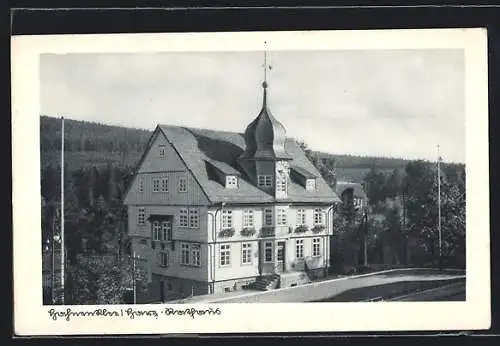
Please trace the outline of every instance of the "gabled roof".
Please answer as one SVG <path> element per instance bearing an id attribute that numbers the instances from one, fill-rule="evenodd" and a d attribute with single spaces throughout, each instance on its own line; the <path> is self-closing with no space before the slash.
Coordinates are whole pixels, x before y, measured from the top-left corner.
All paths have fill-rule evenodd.
<path id="1" fill-rule="evenodd" d="M 352 182 L 341 181 L 337 181 L 336 186 L 336 191 L 338 195 L 339 196 L 343 196 L 342 195 L 348 188 L 352 188 L 354 197 L 366 199 L 367 195 L 363 187 L 360 183 Z"/>
<path id="2" fill-rule="evenodd" d="M 238 133 L 164 125 L 158 125 L 158 127 L 173 146 L 194 176 L 209 199 L 213 203 L 225 202 L 230 203 L 259 203 L 275 201 L 274 197 L 253 185 L 240 166 L 238 160 L 245 148 L 244 134 Z M 285 149 L 293 158 L 290 164 L 310 172 L 318 177 L 315 191 L 309 191 L 295 181 L 290 181 L 288 192 L 288 202 L 305 202 L 332 203 L 340 201 L 336 194 L 321 177 L 317 170 L 307 158 L 302 150 L 294 140 L 287 138 L 285 142 Z M 238 189 L 227 189 L 218 182 L 212 179 L 207 171 L 207 162 L 216 167 L 227 171 L 236 172 L 240 175 Z"/>

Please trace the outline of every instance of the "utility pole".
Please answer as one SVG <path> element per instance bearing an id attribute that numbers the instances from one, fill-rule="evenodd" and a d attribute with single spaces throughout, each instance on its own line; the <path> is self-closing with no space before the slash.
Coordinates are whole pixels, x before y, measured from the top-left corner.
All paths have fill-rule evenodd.
<path id="1" fill-rule="evenodd" d="M 64 225 L 64 167 L 65 169 L 64 162 L 64 117 L 61 117 L 61 304 L 65 305 L 64 304 L 65 300 L 64 294 L 65 286 L 65 276 L 64 278 L 65 270 L 65 256 Z"/>
<path id="2" fill-rule="evenodd" d="M 441 219 L 441 179 L 440 164 L 441 160 L 440 151 L 440 147 L 438 144 L 437 148 L 438 154 L 437 168 L 438 184 L 438 222 L 439 244 L 439 265 L 441 268 L 442 262 L 442 240 Z"/>
<path id="3" fill-rule="evenodd" d="M 132 253 L 133 269 L 133 303 L 135 306 L 136 302 L 136 259 L 135 252 Z"/>

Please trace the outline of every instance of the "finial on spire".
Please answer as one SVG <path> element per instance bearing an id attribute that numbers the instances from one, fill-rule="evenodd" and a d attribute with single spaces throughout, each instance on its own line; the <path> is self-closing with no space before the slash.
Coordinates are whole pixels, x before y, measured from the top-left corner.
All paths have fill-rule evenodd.
<path id="1" fill-rule="evenodd" d="M 267 69 L 271 70 L 272 68 L 269 64 L 268 66 L 267 57 L 267 41 L 264 41 L 265 48 L 264 49 L 264 62 L 263 66 L 264 70 L 264 80 L 262 84 L 262 85 L 265 90 L 268 86 L 267 75 Z"/>

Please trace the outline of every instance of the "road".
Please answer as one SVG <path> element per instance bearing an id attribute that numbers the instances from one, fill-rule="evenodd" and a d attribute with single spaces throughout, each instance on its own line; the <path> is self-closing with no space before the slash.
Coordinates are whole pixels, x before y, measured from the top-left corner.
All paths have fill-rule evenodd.
<path id="1" fill-rule="evenodd" d="M 387 301 L 465 301 L 466 298 L 465 293 L 465 282 L 459 282 L 435 288 L 409 294 L 391 299 Z"/>
<path id="2" fill-rule="evenodd" d="M 299 286 L 260 292 L 246 292 L 236 296 L 223 297 L 205 296 L 183 301 L 187 303 L 194 302 L 213 303 L 275 303 L 337 301 L 362 301 L 368 298 L 385 297 L 391 297 L 412 292 L 421 289 L 433 288 L 460 281 L 465 282 L 465 277 L 463 273 L 434 273 L 427 271 L 420 272 L 416 270 L 393 270 L 384 272 L 361 275 L 353 277 L 338 278 Z M 345 296 L 341 299 L 335 299 L 341 295 Z M 375 297 L 369 296 L 376 293 Z"/>

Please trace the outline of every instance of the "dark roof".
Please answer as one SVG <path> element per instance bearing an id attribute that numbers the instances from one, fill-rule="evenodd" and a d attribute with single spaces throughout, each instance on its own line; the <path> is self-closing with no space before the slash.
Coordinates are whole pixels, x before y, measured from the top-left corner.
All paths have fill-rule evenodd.
<path id="1" fill-rule="evenodd" d="M 301 167 L 293 165 L 294 166 L 290 166 L 290 169 L 295 171 L 297 173 L 301 175 L 305 178 L 317 178 L 315 177 L 317 176 L 312 173 Z"/>
<path id="2" fill-rule="evenodd" d="M 225 202 L 242 203 L 254 203 L 273 202 L 275 197 L 258 188 L 250 181 L 238 163 L 238 159 L 244 151 L 245 143 L 243 134 L 239 133 L 163 125 L 159 125 L 159 127 L 168 140 L 175 148 L 188 168 L 192 173 L 209 199 L 213 203 Z M 294 140 L 287 138 L 285 142 L 285 149 L 293 158 L 289 163 L 311 173 L 318 177 L 315 191 L 307 191 L 304 186 L 290 180 L 288 194 L 288 202 L 306 202 L 329 203 L 339 202 L 340 200 L 336 194 L 320 176 L 318 171 L 307 158 L 301 148 Z M 218 182 L 210 178 L 206 168 L 208 161 L 227 170 L 239 172 L 241 176 L 239 180 L 238 189 L 227 189 Z"/>
<path id="3" fill-rule="evenodd" d="M 356 197 L 366 199 L 367 197 L 366 193 L 362 185 L 359 183 L 352 182 L 338 181 L 336 184 L 336 191 L 338 196 L 342 196 L 342 195 L 348 188 L 352 188 L 354 197 Z"/>
<path id="4" fill-rule="evenodd" d="M 225 175 L 235 175 L 237 176 L 241 174 L 240 172 L 228 164 L 224 162 L 212 160 L 206 160 L 206 161 Z"/>

